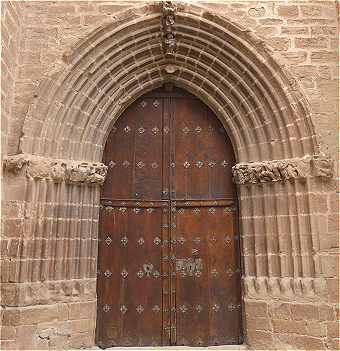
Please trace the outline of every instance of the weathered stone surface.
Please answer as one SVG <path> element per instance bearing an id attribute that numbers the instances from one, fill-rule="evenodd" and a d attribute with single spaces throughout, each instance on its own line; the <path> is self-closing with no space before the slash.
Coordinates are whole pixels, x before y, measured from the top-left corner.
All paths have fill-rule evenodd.
<path id="1" fill-rule="evenodd" d="M 308 156 L 298 159 L 294 159 L 278 160 L 257 162 L 241 163 L 235 165 L 232 169 L 235 183 L 240 185 L 282 181 L 300 179 L 304 179 L 311 176 L 326 177 L 333 177 L 333 161 L 328 157 L 317 155 L 312 157 Z"/>
<path id="2" fill-rule="evenodd" d="M 44 304 L 50 304 L 79 301 L 80 298 L 82 301 L 93 300 L 96 296 L 96 281 L 87 279 L 79 280 L 75 279 L 71 280 L 52 282 L 34 282 L 18 284 L 20 283 L 2 283 L 0 288 L 1 294 L 1 303 L 7 306 L 24 306 Z"/>
<path id="3" fill-rule="evenodd" d="M 299 13 L 298 8 L 298 6 L 294 5 L 282 5 L 278 6 L 278 15 L 286 18 L 289 17 L 297 17 Z"/>
<path id="4" fill-rule="evenodd" d="M 87 183 L 91 184 L 93 183 L 102 184 L 105 179 L 107 168 L 104 164 L 98 163 L 80 162 L 68 160 L 56 160 L 28 154 L 17 154 L 19 155 L 9 156 L 4 160 L 4 167 L 5 171 L 15 174 L 23 174 L 28 178 L 32 178 L 38 180 L 42 179 L 47 180 L 51 180 L 57 183 L 64 181 L 68 183 Z"/>
<path id="5" fill-rule="evenodd" d="M 320 297 L 324 297 L 327 292 L 327 287 L 326 280 L 322 278 L 288 278 L 270 277 L 272 278 L 264 277 L 255 277 L 247 276 L 243 278 L 245 296 L 251 298 L 256 298 L 279 297 L 282 299 L 286 300 L 294 297 L 295 300 L 299 300 L 305 298 L 316 300 L 320 300 Z"/>
<path id="6" fill-rule="evenodd" d="M 292 304 L 291 307 L 292 314 L 294 319 L 297 320 L 319 320 L 319 315 L 318 306 L 307 304 Z"/>

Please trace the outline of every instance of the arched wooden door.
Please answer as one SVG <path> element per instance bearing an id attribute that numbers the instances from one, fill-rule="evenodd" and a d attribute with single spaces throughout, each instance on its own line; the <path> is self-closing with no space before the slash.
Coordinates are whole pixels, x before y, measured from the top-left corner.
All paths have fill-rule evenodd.
<path id="1" fill-rule="evenodd" d="M 239 243 L 235 193 L 232 181 L 231 168 L 234 162 L 232 146 L 219 120 L 201 101 L 182 90 L 175 88 L 169 90 L 163 88 L 143 96 L 130 106 L 117 123 L 109 135 L 104 154 L 104 162 L 109 168 L 101 196 L 98 282 L 97 286 L 98 298 L 97 343 L 100 347 L 119 346 L 185 345 L 197 346 L 210 345 L 237 344 L 241 342 L 241 317 Z"/>

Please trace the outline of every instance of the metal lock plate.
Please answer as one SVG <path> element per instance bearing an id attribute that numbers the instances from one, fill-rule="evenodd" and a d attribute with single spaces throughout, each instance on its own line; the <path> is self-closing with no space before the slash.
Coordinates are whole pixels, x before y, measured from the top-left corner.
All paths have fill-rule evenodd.
<path id="1" fill-rule="evenodd" d="M 181 259 L 177 259 L 176 262 L 176 270 L 178 273 L 179 271 L 182 276 L 186 276 L 186 275 L 190 276 L 197 275 L 196 273 L 201 271 L 203 267 L 203 263 L 201 258 L 183 258 Z"/>

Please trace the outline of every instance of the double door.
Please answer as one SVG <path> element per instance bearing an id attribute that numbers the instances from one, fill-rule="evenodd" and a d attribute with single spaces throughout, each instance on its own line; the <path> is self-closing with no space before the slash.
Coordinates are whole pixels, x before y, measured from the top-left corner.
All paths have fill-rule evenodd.
<path id="1" fill-rule="evenodd" d="M 211 111 L 201 101 L 179 89 L 160 89 L 142 97 L 129 107 L 113 128 L 108 138 L 104 153 L 104 161 L 109 170 L 101 195 L 98 265 L 98 283 L 97 344 L 102 347 L 121 346 L 147 346 L 176 345 L 199 346 L 236 344 L 241 342 L 241 317 L 239 243 L 236 206 L 231 170 L 234 160 L 231 144 L 221 124 Z"/>

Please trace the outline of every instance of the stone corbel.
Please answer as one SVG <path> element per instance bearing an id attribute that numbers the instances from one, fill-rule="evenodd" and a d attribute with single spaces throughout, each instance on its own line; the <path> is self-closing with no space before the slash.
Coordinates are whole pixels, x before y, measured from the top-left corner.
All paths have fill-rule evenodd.
<path id="1" fill-rule="evenodd" d="M 8 156 L 3 162 L 4 170 L 6 172 L 18 175 L 23 175 L 30 179 L 41 180 L 50 180 L 57 183 L 63 182 L 75 184 L 87 183 L 88 184 L 103 184 L 107 171 L 107 166 L 101 163 L 94 163 L 81 161 L 65 160 L 49 158 L 27 154 L 16 154 L 18 155 Z"/>
<path id="2" fill-rule="evenodd" d="M 234 182 L 239 185 L 247 185 L 281 181 L 304 180 L 308 177 L 322 177 L 331 178 L 333 175 L 333 160 L 325 155 L 318 154 L 320 155 L 308 156 L 297 158 L 277 160 L 256 162 L 238 163 L 232 169 Z"/>

